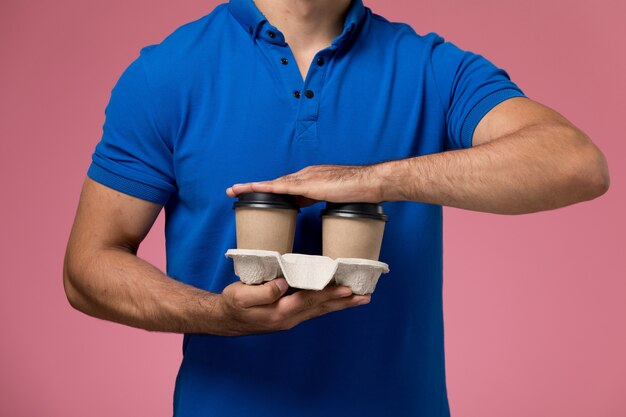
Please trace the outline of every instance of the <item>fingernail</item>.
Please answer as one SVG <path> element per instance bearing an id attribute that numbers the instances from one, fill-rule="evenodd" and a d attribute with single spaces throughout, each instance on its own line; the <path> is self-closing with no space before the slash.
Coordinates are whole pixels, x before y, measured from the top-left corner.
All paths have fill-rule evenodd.
<path id="1" fill-rule="evenodd" d="M 278 278 L 273 280 L 274 284 L 277 286 L 281 293 L 283 293 L 288 289 L 288 285 L 285 279 L 283 278 Z"/>
<path id="2" fill-rule="evenodd" d="M 368 304 L 371 300 L 371 299 L 369 296 L 368 298 L 364 298 L 358 301 L 358 305 L 363 305 Z"/>

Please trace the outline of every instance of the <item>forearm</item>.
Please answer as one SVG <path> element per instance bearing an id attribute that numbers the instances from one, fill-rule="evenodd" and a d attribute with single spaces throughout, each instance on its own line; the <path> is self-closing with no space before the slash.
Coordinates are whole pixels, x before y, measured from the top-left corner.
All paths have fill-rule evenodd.
<path id="1" fill-rule="evenodd" d="M 604 158 L 595 146 L 581 132 L 556 124 L 532 126 L 482 145 L 471 148 L 382 163 L 372 166 L 373 175 L 379 179 L 382 199 L 388 201 L 407 200 L 503 214 L 519 214 L 551 209 L 594 198 L 602 194 L 608 186 L 608 175 Z"/>
<path id="2" fill-rule="evenodd" d="M 94 250 L 88 254 L 66 258 L 64 270 L 64 284 L 70 303 L 79 310 L 92 316 L 152 331 L 184 333 L 219 333 L 219 320 L 216 305 L 218 295 L 181 283 L 167 276 L 155 267 L 125 249 L 112 248 Z"/>

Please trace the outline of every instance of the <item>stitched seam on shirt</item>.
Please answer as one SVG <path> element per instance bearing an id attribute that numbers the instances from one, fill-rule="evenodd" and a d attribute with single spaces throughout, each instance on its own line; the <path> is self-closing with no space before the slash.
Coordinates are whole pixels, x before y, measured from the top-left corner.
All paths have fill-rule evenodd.
<path id="1" fill-rule="evenodd" d="M 435 90 L 445 122 L 446 122 L 446 131 L 447 129 L 447 124 L 448 122 L 447 117 L 447 113 L 446 108 L 442 99 L 435 74 L 434 67 L 432 62 L 432 58 L 434 47 L 429 55 L 428 63 L 429 69 L 433 78 L 434 86 Z"/>
<path id="2" fill-rule="evenodd" d="M 315 120 L 317 121 L 319 117 L 319 111 L 321 103 L 321 94 L 324 89 L 326 82 L 326 78 L 329 70 L 329 66 L 327 65 L 322 69 L 323 73 L 321 79 L 320 86 L 320 90 L 318 94 L 317 104 L 315 108 Z"/>
<path id="3" fill-rule="evenodd" d="M 140 172 L 141 178 L 128 174 L 128 171 L 133 171 L 133 169 L 127 168 L 123 172 L 115 171 L 100 162 L 95 160 L 91 162 L 102 170 L 106 171 L 110 176 L 116 177 L 135 183 L 142 184 L 142 185 L 169 193 L 174 192 L 176 186 L 169 184 L 173 189 L 169 189 L 162 185 L 158 185 L 153 182 L 151 182 L 144 177 L 147 177 L 154 181 L 161 182 L 164 181 L 158 178 L 154 179 L 148 174 Z"/>
<path id="4" fill-rule="evenodd" d="M 315 122 L 316 121 L 312 121 L 307 124 L 303 123 L 305 122 L 300 121 L 299 123 L 303 129 L 298 134 L 297 139 L 299 139 L 308 131 L 309 131 Z"/>
<path id="5" fill-rule="evenodd" d="M 521 93 L 521 96 L 525 96 L 523 92 L 519 89 L 509 87 L 511 86 L 507 86 L 502 88 L 495 90 L 483 97 L 476 103 L 472 107 L 466 114 L 466 116 L 461 124 L 461 135 L 459 139 L 463 144 L 463 134 L 467 128 L 466 127 L 469 120 L 475 118 L 474 113 L 483 106 L 486 101 L 493 99 L 493 96 L 500 94 L 509 90 L 514 91 L 517 93 Z M 492 109 L 497 105 L 511 98 L 520 97 L 518 96 L 512 96 L 499 101 L 490 108 Z M 473 145 L 473 135 L 469 138 L 469 142 Z M 478 120 L 479 124 L 482 117 L 486 116 L 487 112 Z M 476 125 L 471 133 L 475 132 L 477 125 Z"/>

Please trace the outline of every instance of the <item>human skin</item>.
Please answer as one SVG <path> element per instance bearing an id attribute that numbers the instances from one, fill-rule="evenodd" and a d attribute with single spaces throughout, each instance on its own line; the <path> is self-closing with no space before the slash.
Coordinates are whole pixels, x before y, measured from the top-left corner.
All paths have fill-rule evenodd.
<path id="1" fill-rule="evenodd" d="M 235 197 L 239 194 L 251 191 L 296 194 L 304 206 L 317 201 L 350 202 L 413 201 L 501 214 L 520 214 L 552 209 L 598 197 L 608 190 L 610 181 L 606 160 L 600 151 L 583 132 L 554 110 L 529 99 L 520 97 L 507 100 L 494 107 L 481 121 L 474 132 L 472 148 L 391 161 L 386 161 L 363 166 L 320 165 L 307 167 L 297 172 L 269 181 L 236 184 L 226 190 L 228 196 Z"/>
<path id="2" fill-rule="evenodd" d="M 283 33 L 292 51 L 303 80 L 305 79 L 310 65 L 317 52 L 325 48 L 332 43 L 333 39 L 341 34 L 346 13 L 350 4 L 350 0 L 255 0 L 255 4 L 267 19 Z"/>

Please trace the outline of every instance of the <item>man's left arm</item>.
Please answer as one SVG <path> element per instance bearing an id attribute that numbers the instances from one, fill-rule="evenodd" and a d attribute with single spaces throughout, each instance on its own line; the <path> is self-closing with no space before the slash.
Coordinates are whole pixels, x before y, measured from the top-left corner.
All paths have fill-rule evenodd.
<path id="1" fill-rule="evenodd" d="M 607 163 L 602 153 L 583 132 L 554 110 L 524 97 L 510 98 L 497 105 L 483 117 L 473 133 L 473 146 L 470 148 L 362 166 L 316 165 L 271 181 L 235 185 L 226 191 L 231 197 L 251 191 L 297 194 L 307 202 L 314 201 L 350 202 L 413 201 L 502 214 L 520 214 L 552 209 L 595 198 L 605 193 L 610 183 Z"/>

